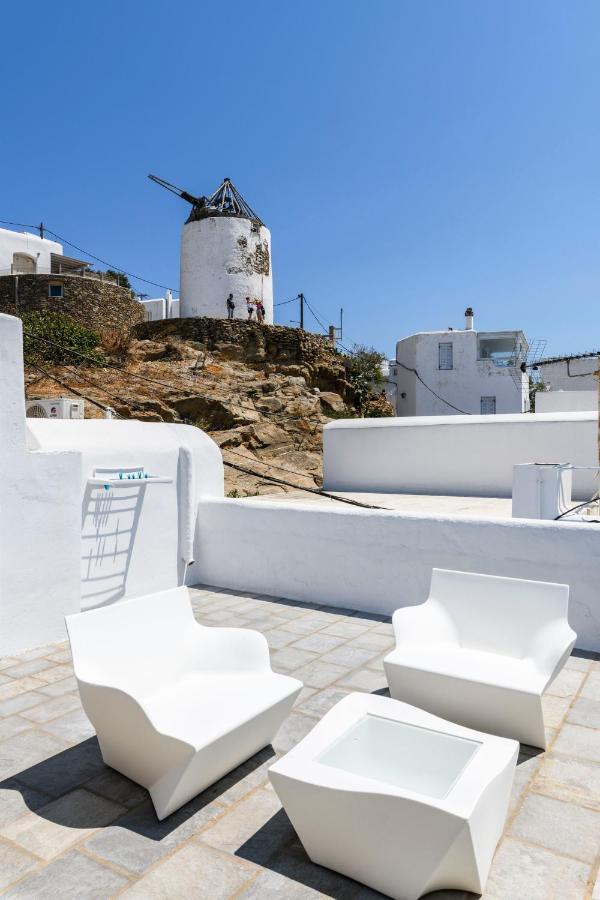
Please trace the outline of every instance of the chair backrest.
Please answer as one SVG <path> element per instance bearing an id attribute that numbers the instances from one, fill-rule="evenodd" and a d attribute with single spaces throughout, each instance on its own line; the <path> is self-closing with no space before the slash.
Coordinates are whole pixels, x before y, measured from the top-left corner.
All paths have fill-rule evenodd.
<path id="1" fill-rule="evenodd" d="M 537 631 L 556 620 L 567 620 L 569 591 L 568 585 L 438 569 L 433 569 L 429 596 L 444 610 L 453 623 L 459 644 L 464 647 L 499 653 L 517 658 L 526 657 Z"/>
<path id="2" fill-rule="evenodd" d="M 72 648 L 75 673 L 78 678 L 94 683 L 110 684 L 141 698 L 167 684 L 189 667 L 198 630 L 194 617 L 187 588 L 178 587 L 66 617 L 67 627 Z"/>

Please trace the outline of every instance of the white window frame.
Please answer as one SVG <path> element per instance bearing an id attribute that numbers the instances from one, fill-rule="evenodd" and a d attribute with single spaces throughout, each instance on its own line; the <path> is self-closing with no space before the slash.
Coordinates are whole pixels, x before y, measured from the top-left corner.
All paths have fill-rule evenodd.
<path id="1" fill-rule="evenodd" d="M 489 415 L 496 414 L 496 397 L 497 396 L 493 395 L 480 396 L 480 415 Z M 484 409 L 485 406 L 494 407 L 489 409 Z"/>
<path id="2" fill-rule="evenodd" d="M 448 371 L 453 370 L 453 342 L 438 342 L 438 369 L 441 370 Z"/>

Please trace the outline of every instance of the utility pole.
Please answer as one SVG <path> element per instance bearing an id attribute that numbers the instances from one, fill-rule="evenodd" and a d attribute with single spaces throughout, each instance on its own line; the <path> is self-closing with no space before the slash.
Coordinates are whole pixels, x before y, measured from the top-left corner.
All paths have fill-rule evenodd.
<path id="1" fill-rule="evenodd" d="M 340 343 L 343 339 L 343 308 L 340 308 L 340 320 L 339 335 Z"/>
<path id="2" fill-rule="evenodd" d="M 44 239 L 44 226 L 43 222 L 40 222 L 39 226 L 40 238 L 43 239 Z"/>
<path id="3" fill-rule="evenodd" d="M 297 296 L 300 302 L 300 329 L 304 331 L 304 295 L 305 294 L 301 293 Z"/>

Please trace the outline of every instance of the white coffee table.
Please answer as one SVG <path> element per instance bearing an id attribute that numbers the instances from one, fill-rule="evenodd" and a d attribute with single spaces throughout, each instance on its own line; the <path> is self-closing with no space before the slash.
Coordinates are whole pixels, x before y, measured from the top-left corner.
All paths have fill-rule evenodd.
<path id="1" fill-rule="evenodd" d="M 398 900 L 414 900 L 435 889 L 460 889 L 481 893 L 505 822 L 519 746 L 516 741 L 481 733 L 446 721 L 400 701 L 357 692 L 341 700 L 300 743 L 269 769 L 271 781 L 311 860 L 342 873 Z"/>

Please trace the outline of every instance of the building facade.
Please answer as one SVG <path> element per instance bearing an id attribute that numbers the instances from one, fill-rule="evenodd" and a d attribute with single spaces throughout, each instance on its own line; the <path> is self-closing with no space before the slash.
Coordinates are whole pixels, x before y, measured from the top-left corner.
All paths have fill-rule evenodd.
<path id="1" fill-rule="evenodd" d="M 540 379 L 548 391 L 596 391 L 598 386 L 595 374 L 600 368 L 600 354 L 595 351 L 576 355 L 543 359 L 536 363 Z"/>
<path id="2" fill-rule="evenodd" d="M 522 331 L 482 332 L 474 330 L 472 309 L 466 312 L 466 326 L 464 330 L 449 330 L 414 334 L 399 341 L 396 346 L 396 358 L 390 361 L 386 392 L 398 416 L 430 416 L 468 414 L 476 415 L 485 414 L 520 413 L 529 411 L 529 380 L 526 369 L 527 341 Z"/>

